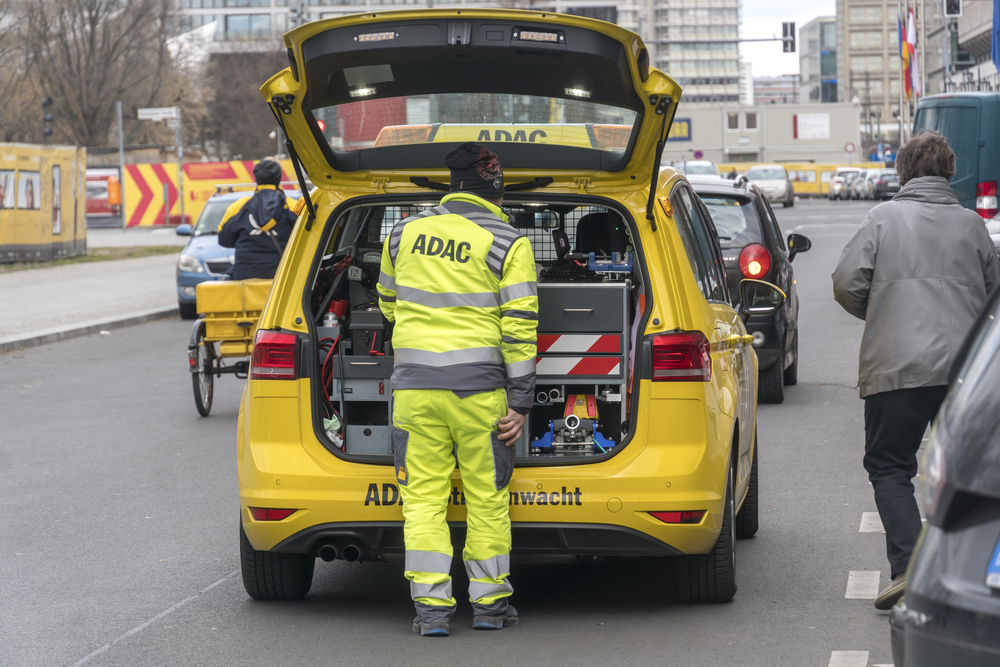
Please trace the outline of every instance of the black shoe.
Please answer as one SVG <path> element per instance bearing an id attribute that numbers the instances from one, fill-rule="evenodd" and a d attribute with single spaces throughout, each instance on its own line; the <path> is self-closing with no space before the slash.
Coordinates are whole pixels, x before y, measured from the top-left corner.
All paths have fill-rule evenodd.
<path id="1" fill-rule="evenodd" d="M 414 620 L 412 628 L 413 632 L 418 632 L 423 636 L 434 636 L 445 637 L 450 635 L 450 626 L 448 622 L 423 622 L 418 615 Z"/>
<path id="2" fill-rule="evenodd" d="M 509 627 L 518 625 L 519 619 L 516 609 L 509 605 L 505 613 L 496 615 L 476 615 L 473 619 L 473 628 L 483 630 L 498 630 L 504 627 Z"/>
<path id="3" fill-rule="evenodd" d="M 874 607 L 878 610 L 889 610 L 898 602 L 905 592 L 906 584 L 906 573 L 897 575 L 885 589 L 875 598 Z"/>

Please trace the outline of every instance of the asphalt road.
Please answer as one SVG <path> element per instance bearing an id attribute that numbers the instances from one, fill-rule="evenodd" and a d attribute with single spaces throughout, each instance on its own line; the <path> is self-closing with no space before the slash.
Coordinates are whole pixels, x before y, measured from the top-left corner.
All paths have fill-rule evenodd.
<path id="1" fill-rule="evenodd" d="M 882 534 L 859 532 L 863 512 L 876 509 L 861 461 L 863 447 L 862 405 L 856 389 L 856 368 L 862 325 L 833 303 L 830 273 L 841 250 L 871 204 L 806 201 L 777 212 L 784 231 L 809 235 L 814 247 L 794 260 L 801 300 L 800 384 L 787 388 L 785 404 L 759 407 L 761 527 L 757 537 L 737 543 L 738 593 L 732 604 L 689 606 L 674 600 L 669 562 L 513 566 L 512 579 L 522 625 L 495 633 L 473 633 L 466 604 L 456 617 L 452 638 L 431 640 L 411 635 L 412 610 L 401 564 L 318 562 L 312 591 L 306 599 L 291 603 L 257 603 L 246 597 L 238 572 L 238 503 L 234 445 L 241 381 L 229 376 L 218 380 L 212 416 L 197 417 L 185 357 L 190 324 L 168 320 L 0 356 L 0 397 L 5 413 L 0 439 L 0 664 L 4 667 L 214 665 L 531 665 L 854 666 L 891 664 L 886 614 L 874 611 L 870 599 L 845 599 L 850 572 L 878 573 L 883 586 L 889 577 Z M 870 583 L 875 574 L 854 576 Z"/>

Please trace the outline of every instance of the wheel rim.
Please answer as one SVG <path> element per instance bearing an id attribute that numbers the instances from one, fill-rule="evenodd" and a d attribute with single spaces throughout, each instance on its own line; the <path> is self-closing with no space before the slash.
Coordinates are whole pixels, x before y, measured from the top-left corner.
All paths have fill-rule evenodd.
<path id="1" fill-rule="evenodd" d="M 212 388 L 210 374 L 211 360 L 205 349 L 205 343 L 202 343 L 198 349 L 199 375 L 198 381 L 199 383 L 199 392 L 204 406 L 210 400 Z"/>

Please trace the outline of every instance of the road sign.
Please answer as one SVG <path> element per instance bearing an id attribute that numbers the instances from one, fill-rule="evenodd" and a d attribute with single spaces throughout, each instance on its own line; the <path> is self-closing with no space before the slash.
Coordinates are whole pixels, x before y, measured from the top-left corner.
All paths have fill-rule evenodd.
<path id="1" fill-rule="evenodd" d="M 851 153 L 855 152 L 855 145 L 851 142 L 847 142 L 844 147 L 845 152 L 850 154 Z"/>
<path id="2" fill-rule="evenodd" d="M 143 108 L 138 110 L 138 120 L 146 120 L 159 121 L 167 119 L 176 119 L 180 117 L 180 109 L 177 107 L 164 107 L 162 108 Z"/>
<path id="3" fill-rule="evenodd" d="M 704 155 L 703 151 L 699 150 L 694 150 L 693 155 L 694 159 L 698 160 L 703 159 Z"/>
<path id="4" fill-rule="evenodd" d="M 174 130 L 178 129 L 181 125 L 181 122 L 179 118 L 168 118 L 166 121 L 167 127 Z"/>

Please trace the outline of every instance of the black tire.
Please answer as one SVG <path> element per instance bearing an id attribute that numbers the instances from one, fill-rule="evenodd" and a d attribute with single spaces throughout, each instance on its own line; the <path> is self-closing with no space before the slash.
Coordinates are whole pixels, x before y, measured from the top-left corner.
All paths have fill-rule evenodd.
<path id="1" fill-rule="evenodd" d="M 755 429 L 752 462 L 747 491 L 743 504 L 736 516 L 735 527 L 735 534 L 738 539 L 744 539 L 752 537 L 757 533 L 759 526 L 758 512 L 759 508 L 758 499 L 758 449 L 759 445 Z"/>
<path id="2" fill-rule="evenodd" d="M 782 403 L 784 399 L 783 386 L 783 380 L 782 361 L 780 357 L 771 367 L 759 372 L 758 381 L 758 403 L 769 403 L 778 404 Z"/>
<path id="3" fill-rule="evenodd" d="M 679 559 L 677 570 L 677 587 L 679 600 L 683 602 L 714 603 L 723 603 L 731 601 L 736 592 L 735 561 L 735 509 L 734 476 L 731 464 L 727 477 L 727 488 L 723 523 L 718 540 L 709 554 L 685 556 Z"/>
<path id="4" fill-rule="evenodd" d="M 798 349 L 797 333 L 796 332 L 793 342 L 793 361 L 791 365 L 783 371 L 783 377 L 784 384 L 788 386 L 793 386 L 797 384 Z"/>
<path id="5" fill-rule="evenodd" d="M 210 414 L 212 404 L 214 384 L 212 371 L 214 363 L 214 354 L 210 353 L 211 345 L 204 342 L 204 335 L 198 335 L 198 348 L 196 360 L 198 372 L 191 373 L 194 397 L 197 410 L 201 416 L 206 417 Z"/>
<path id="6" fill-rule="evenodd" d="M 315 558 L 305 554 L 285 554 L 254 550 L 241 524 L 240 529 L 241 569 L 244 587 L 249 596 L 256 600 L 297 600 L 303 598 L 311 588 L 315 563 Z"/>
<path id="7" fill-rule="evenodd" d="M 179 313 L 182 320 L 193 320 L 197 318 L 197 309 L 196 304 L 178 302 Z"/>

